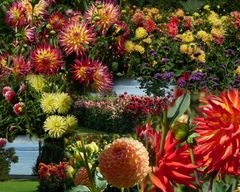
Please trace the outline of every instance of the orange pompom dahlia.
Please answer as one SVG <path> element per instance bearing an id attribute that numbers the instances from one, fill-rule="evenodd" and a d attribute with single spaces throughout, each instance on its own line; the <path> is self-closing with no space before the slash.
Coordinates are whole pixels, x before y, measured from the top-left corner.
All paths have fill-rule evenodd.
<path id="1" fill-rule="evenodd" d="M 118 17 L 120 16 L 120 10 L 118 6 L 106 1 L 102 3 L 97 3 L 93 4 L 87 12 L 85 16 L 86 20 L 94 24 L 94 25 L 99 27 L 102 34 L 105 34 L 110 27 L 115 23 L 118 21 Z"/>
<path id="2" fill-rule="evenodd" d="M 203 116 L 196 118 L 194 124 L 198 125 L 195 130 L 200 136 L 196 139 L 198 145 L 195 149 L 196 154 L 200 159 L 203 164 L 208 167 L 208 172 L 216 171 L 224 175 L 225 174 L 240 175 L 240 90 L 234 89 L 228 91 L 224 91 L 218 96 L 209 96 L 207 100 L 207 105 L 200 108 L 200 112 L 204 115 Z"/>
<path id="3" fill-rule="evenodd" d="M 47 44 L 42 44 L 44 45 L 41 45 L 37 48 L 31 53 L 31 59 L 33 64 L 36 71 L 37 72 L 41 74 L 55 74 L 60 69 L 63 64 L 62 57 L 60 50 L 51 46 Z"/>
<path id="4" fill-rule="evenodd" d="M 67 54 L 68 55 L 74 52 L 77 54 L 75 55 L 82 55 L 87 52 L 87 48 L 85 47 L 89 47 L 95 40 L 95 34 L 92 27 L 88 27 L 87 24 L 83 23 L 76 22 L 72 22 L 66 26 L 60 34 L 59 40 L 62 47 L 63 47 Z"/>
<path id="5" fill-rule="evenodd" d="M 138 141 L 131 138 L 122 138 L 116 140 L 111 144 L 107 145 L 100 155 L 99 158 L 99 165 L 100 171 L 104 178 L 111 184 L 116 187 L 121 188 L 123 187 L 126 188 L 132 187 L 143 180 L 150 170 L 149 165 L 149 158 L 148 153 L 146 149 L 143 144 Z"/>

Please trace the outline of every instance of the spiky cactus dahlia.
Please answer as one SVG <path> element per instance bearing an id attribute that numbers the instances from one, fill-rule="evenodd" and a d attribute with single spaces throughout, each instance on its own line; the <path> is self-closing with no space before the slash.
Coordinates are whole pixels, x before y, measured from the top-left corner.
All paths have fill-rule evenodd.
<path id="1" fill-rule="evenodd" d="M 86 54 L 87 49 L 86 47 L 90 46 L 95 40 L 95 33 L 93 32 L 93 28 L 87 26 L 87 24 L 76 22 L 71 22 L 64 28 L 60 35 L 60 36 L 59 40 L 61 45 L 64 49 L 67 54 L 68 55 L 74 52 L 77 54 L 75 55 L 83 55 L 85 52 Z"/>
<path id="2" fill-rule="evenodd" d="M 196 140 L 198 144 L 194 151 L 199 158 L 201 163 L 208 167 L 208 172 L 216 171 L 219 173 L 225 174 L 240 175 L 240 112 L 240 90 L 234 89 L 222 92 L 219 96 L 209 96 L 207 100 L 207 105 L 202 107 L 201 106 L 201 110 L 202 116 L 196 118 L 194 124 L 198 125 L 195 130 L 199 136 Z"/>
<path id="3" fill-rule="evenodd" d="M 55 74 L 60 69 L 63 64 L 61 52 L 58 49 L 51 46 L 47 44 L 42 44 L 44 45 L 41 45 L 37 48 L 31 53 L 31 59 L 33 63 L 34 67 L 36 71 L 37 72 L 41 74 Z"/>
<path id="4" fill-rule="evenodd" d="M 146 149 L 143 144 L 138 141 L 131 138 L 122 138 L 116 140 L 111 144 L 106 146 L 102 152 L 99 157 L 99 165 L 100 171 L 104 178 L 111 184 L 116 187 L 120 188 L 125 187 L 123 188 L 128 188 L 133 186 L 142 181 L 149 172 L 150 171 L 149 164 L 149 158 L 148 153 Z"/>
<path id="5" fill-rule="evenodd" d="M 112 25 L 118 21 L 118 17 L 120 16 L 120 8 L 112 3 L 106 1 L 106 2 L 101 3 L 97 3 L 93 4 L 87 12 L 85 16 L 85 18 L 96 26 L 98 26 L 103 34 L 105 34 L 107 31 Z"/>

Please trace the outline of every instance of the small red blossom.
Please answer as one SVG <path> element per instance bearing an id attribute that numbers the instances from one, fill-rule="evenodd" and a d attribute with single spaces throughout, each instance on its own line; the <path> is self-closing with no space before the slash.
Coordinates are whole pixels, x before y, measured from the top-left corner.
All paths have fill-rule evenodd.
<path id="1" fill-rule="evenodd" d="M 143 25 L 144 29 L 145 29 L 149 32 L 151 33 L 152 32 L 156 29 L 156 24 L 152 19 L 148 19 L 144 21 Z"/>
<path id="2" fill-rule="evenodd" d="M 5 98 L 8 103 L 12 103 L 12 104 L 16 102 L 17 98 L 17 96 L 15 92 L 11 90 L 10 90 L 6 92 L 4 96 L 5 96 Z"/>
<path id="3" fill-rule="evenodd" d="M 192 25 L 192 18 L 191 17 L 187 17 L 186 16 L 184 25 L 186 29 L 191 29 Z"/>
<path id="4" fill-rule="evenodd" d="M 48 21 L 52 28 L 54 30 L 58 32 L 62 30 L 66 24 L 67 22 L 63 15 L 61 13 L 55 12 L 49 17 Z"/>
<path id="5" fill-rule="evenodd" d="M 141 26 L 142 25 L 144 20 L 145 20 L 145 13 L 144 15 L 143 11 L 139 10 L 136 10 L 135 14 L 133 15 L 132 20 L 136 26 Z"/>
<path id="6" fill-rule="evenodd" d="M 0 149 L 4 147 L 7 143 L 7 139 L 3 138 L 0 138 Z"/>
<path id="7" fill-rule="evenodd" d="M 19 116 L 23 115 L 25 111 L 25 106 L 23 102 L 18 102 L 20 103 L 16 103 L 13 107 L 13 110 L 16 115 Z"/>
<path id="8" fill-rule="evenodd" d="M 12 91 L 12 88 L 8 86 L 4 86 L 2 91 L 2 95 L 5 96 L 8 91 Z"/>
<path id="9" fill-rule="evenodd" d="M 14 74 L 19 75 L 25 75 L 29 73 L 30 72 L 31 72 L 32 67 L 30 61 L 26 61 L 23 57 L 23 55 L 21 55 L 17 57 L 12 57 L 13 65 L 13 66 L 12 70 Z"/>

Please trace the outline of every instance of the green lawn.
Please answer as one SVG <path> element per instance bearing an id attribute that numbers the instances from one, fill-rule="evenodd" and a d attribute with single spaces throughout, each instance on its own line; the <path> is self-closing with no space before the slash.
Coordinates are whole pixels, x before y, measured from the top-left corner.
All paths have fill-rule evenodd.
<path id="1" fill-rule="evenodd" d="M 0 182 L 0 192 L 35 192 L 37 190 L 38 182 L 38 181 L 34 180 L 36 181 L 26 180 L 9 180 L 11 181 Z"/>

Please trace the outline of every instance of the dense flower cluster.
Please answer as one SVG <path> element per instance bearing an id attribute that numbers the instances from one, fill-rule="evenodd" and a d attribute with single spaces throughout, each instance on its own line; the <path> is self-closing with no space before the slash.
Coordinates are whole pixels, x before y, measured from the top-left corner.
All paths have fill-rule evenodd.
<path id="1" fill-rule="evenodd" d="M 40 163 L 39 166 L 38 170 L 39 178 L 42 180 L 53 180 L 55 179 L 60 180 L 64 180 L 66 177 L 66 170 L 67 164 L 64 162 L 60 162 L 60 163 L 56 165 L 54 164 L 48 164 Z"/>

